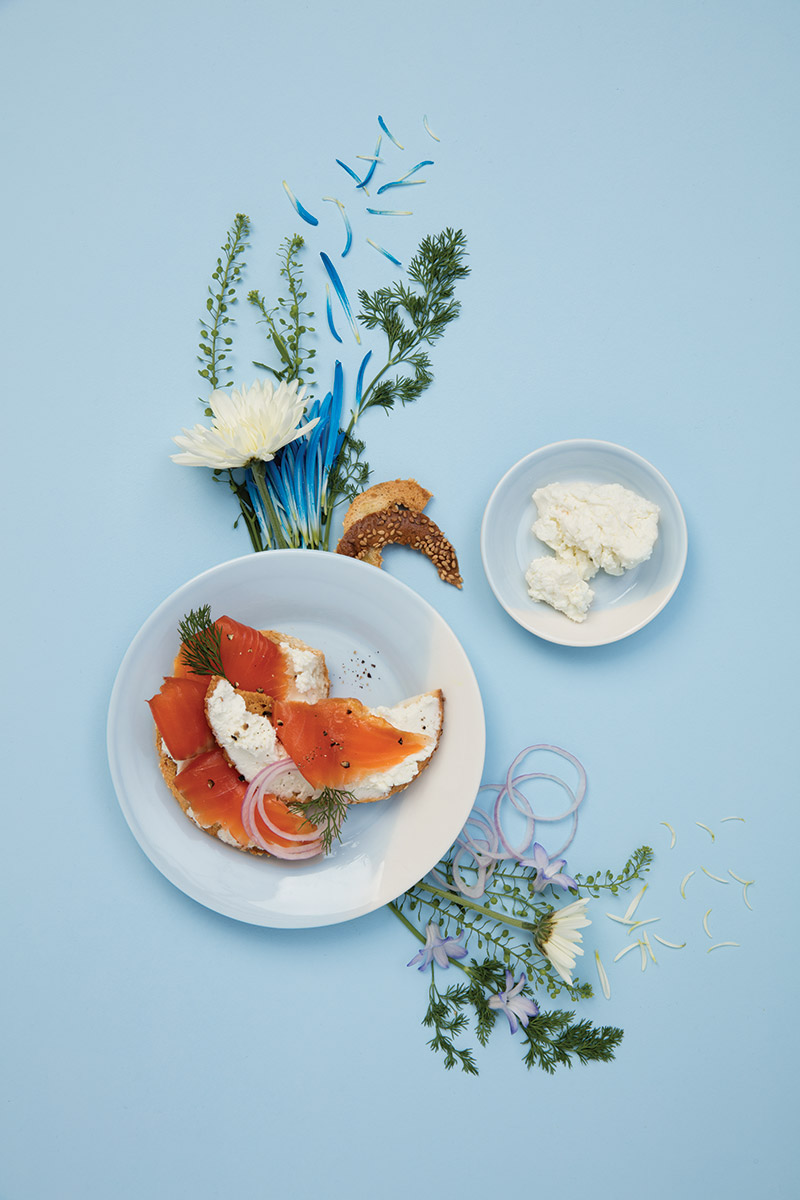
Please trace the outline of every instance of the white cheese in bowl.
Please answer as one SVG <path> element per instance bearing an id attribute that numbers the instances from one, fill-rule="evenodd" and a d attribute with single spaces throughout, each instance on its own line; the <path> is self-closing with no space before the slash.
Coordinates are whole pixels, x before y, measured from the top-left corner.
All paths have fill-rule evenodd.
<path id="1" fill-rule="evenodd" d="M 529 594 L 533 599 L 544 602 L 577 622 L 584 621 L 594 595 L 593 591 L 574 565 L 555 556 L 546 555 L 535 558 L 531 563 L 525 576 Z"/>
<path id="2" fill-rule="evenodd" d="M 596 484 L 580 482 L 571 484 L 551 483 L 532 493 L 538 515 L 532 527 L 534 534 L 555 552 L 555 556 L 544 556 L 533 560 L 525 574 L 530 596 L 549 604 L 575 621 L 584 620 L 594 594 L 585 582 L 601 569 L 610 575 L 618 576 L 649 559 L 658 535 L 659 506 L 619 484 Z"/>

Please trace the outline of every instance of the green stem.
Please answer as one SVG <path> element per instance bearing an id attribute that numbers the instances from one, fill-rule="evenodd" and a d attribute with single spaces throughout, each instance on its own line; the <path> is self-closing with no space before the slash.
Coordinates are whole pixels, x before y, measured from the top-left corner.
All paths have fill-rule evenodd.
<path id="1" fill-rule="evenodd" d="M 504 924 L 515 926 L 535 935 L 535 926 L 528 921 L 523 921 L 510 916 L 505 913 L 482 906 L 465 896 L 447 891 L 421 881 L 415 886 L 434 895 L 440 896 L 451 903 L 463 908 L 467 908 L 478 913 L 489 917 Z"/>
<path id="2" fill-rule="evenodd" d="M 260 462 L 252 462 L 250 466 L 259 494 L 267 513 L 271 530 L 279 548 L 289 548 L 265 481 L 264 472 L 264 464 Z"/>

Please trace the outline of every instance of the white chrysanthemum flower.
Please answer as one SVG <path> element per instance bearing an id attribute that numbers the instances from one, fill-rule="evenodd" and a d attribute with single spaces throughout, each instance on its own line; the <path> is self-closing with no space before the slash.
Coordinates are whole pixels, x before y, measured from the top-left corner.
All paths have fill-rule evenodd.
<path id="1" fill-rule="evenodd" d="M 308 434 L 318 421 L 318 417 L 297 428 L 305 411 L 304 392 L 296 380 L 288 384 L 281 382 L 276 389 L 270 381 L 256 381 L 248 388 L 214 391 L 208 400 L 213 416 L 210 428 L 199 424 L 172 439 L 183 451 L 171 457 L 174 462 L 185 465 L 197 465 L 216 469 L 244 467 L 255 461 L 269 462 L 281 447 Z"/>
<path id="2" fill-rule="evenodd" d="M 543 935 L 539 939 L 539 947 L 549 960 L 556 971 L 568 985 L 572 984 L 572 971 L 575 966 L 576 956 L 585 953 L 579 944 L 583 938 L 579 930 L 592 923 L 585 913 L 588 898 L 582 898 L 556 911 L 546 918 Z"/>

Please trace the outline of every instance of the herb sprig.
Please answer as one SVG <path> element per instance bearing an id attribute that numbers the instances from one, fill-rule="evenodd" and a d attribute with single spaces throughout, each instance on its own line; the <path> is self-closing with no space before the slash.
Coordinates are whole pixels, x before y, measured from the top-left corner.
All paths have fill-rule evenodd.
<path id="1" fill-rule="evenodd" d="M 214 389 L 232 387 L 233 379 L 221 377 L 232 372 L 227 360 L 233 340 L 226 328 L 235 321 L 229 310 L 237 303 L 237 288 L 246 265 L 242 258 L 250 236 L 250 218 L 241 212 L 235 216 L 216 263 L 206 302 L 206 316 L 200 318 L 201 335 L 198 360 L 203 364 L 197 372 Z M 234 523 L 234 529 L 243 518 L 254 550 L 265 550 L 257 514 L 244 479 L 230 468 L 213 470 L 214 480 L 225 480 L 239 503 L 240 515 Z M 205 416 L 213 416 L 213 410 L 203 398 Z"/>
<path id="2" fill-rule="evenodd" d="M 437 872 L 447 883 L 442 888 L 426 877 L 388 906 L 422 943 L 426 941 L 423 931 L 431 921 L 448 937 L 462 936 L 472 958 L 450 962 L 467 975 L 468 981 L 441 990 L 436 983 L 435 965 L 432 961 L 428 1003 L 422 1025 L 435 1031 L 428 1045 L 443 1056 L 446 1069 L 458 1064 L 467 1073 L 478 1074 L 472 1049 L 457 1046 L 456 1039 L 468 1030 L 470 1009 L 474 1019 L 475 1037 L 485 1046 L 498 1015 L 487 1001 L 504 990 L 506 970 L 524 973 L 527 981 L 521 995 L 533 995 L 535 989 L 546 992 L 551 999 L 565 992 L 573 1002 L 593 996 L 590 983 L 564 982 L 540 947 L 555 907 L 534 886 L 534 874 L 516 862 L 500 864 L 488 879 L 485 893 L 478 902 L 457 890 L 452 873 L 452 850 L 438 865 Z M 524 1058 L 527 1068 L 538 1067 L 550 1073 L 573 1062 L 610 1061 L 623 1036 L 623 1030 L 610 1026 L 596 1027 L 567 1010 L 557 1009 L 540 1013 L 519 1030 L 525 1046 Z M 577 888 L 568 889 L 574 895 L 582 892 L 595 897 L 605 888 L 616 894 L 644 876 L 652 863 L 653 851 L 644 845 L 633 853 L 620 871 L 576 877 Z"/>
<path id="3" fill-rule="evenodd" d="M 332 470 L 329 491 L 331 513 L 340 500 L 349 499 L 364 486 L 369 476 L 369 466 L 363 458 L 364 444 L 354 433 L 358 421 L 370 408 L 380 408 L 388 413 L 398 404 L 405 405 L 416 401 L 433 381 L 430 357 L 426 349 L 441 338 L 449 324 L 457 318 L 462 304 L 455 297 L 456 284 L 471 273 L 466 258 L 466 238 L 463 231 L 448 228 L 438 234 L 424 237 L 408 268 L 408 276 L 417 289 L 400 281 L 371 293 L 361 289 L 358 294 L 361 307 L 357 318 L 368 330 L 381 329 L 387 340 L 386 361 L 357 398 L 344 433 L 342 445 Z M 396 368 L 409 368 L 393 375 L 387 374 Z"/>
<path id="4" fill-rule="evenodd" d="M 226 363 L 228 349 L 232 344 L 232 337 L 224 333 L 224 327 L 234 322 L 229 310 L 236 302 L 236 287 L 245 264 L 240 259 L 247 245 L 250 232 L 249 217 L 241 213 L 236 215 L 214 269 L 206 303 L 208 319 L 201 318 L 200 325 L 203 331 L 201 335 L 199 361 L 204 364 L 198 371 L 201 377 L 207 380 L 213 389 L 232 386 L 232 380 L 222 380 L 220 376 L 231 371 L 231 367 Z M 207 407 L 206 416 L 213 415 Z"/>
<path id="5" fill-rule="evenodd" d="M 219 675 L 225 677 L 221 654 L 221 629 L 212 621 L 210 606 L 206 605 L 189 612 L 179 623 L 178 629 L 182 646 L 181 653 L 182 661 L 194 675 Z"/>
<path id="6" fill-rule="evenodd" d="M 281 264 L 280 274 L 287 282 L 289 298 L 279 297 L 277 305 L 269 309 L 265 298 L 255 289 L 248 293 L 248 301 L 262 314 L 262 322 L 267 328 L 267 336 L 277 350 L 281 364 L 279 368 L 254 360 L 254 365 L 268 371 L 279 381 L 289 382 L 295 379 L 302 385 L 305 381 L 304 376 L 314 375 L 314 367 L 307 364 L 316 356 L 316 349 L 303 346 L 303 336 L 314 331 L 314 327 L 306 324 L 305 320 L 314 316 L 312 311 L 304 312 L 302 306 L 307 297 L 307 292 L 303 290 L 303 268 L 299 255 L 305 244 L 302 236 L 296 234 L 285 238 L 278 253 Z"/>
<path id="7" fill-rule="evenodd" d="M 341 831 L 348 812 L 349 805 L 353 800 L 352 793 L 325 786 L 319 795 L 306 800 L 293 800 L 288 803 L 288 808 L 293 812 L 303 817 L 311 824 L 318 826 L 324 854 L 329 854 L 335 841 L 341 841 Z"/>

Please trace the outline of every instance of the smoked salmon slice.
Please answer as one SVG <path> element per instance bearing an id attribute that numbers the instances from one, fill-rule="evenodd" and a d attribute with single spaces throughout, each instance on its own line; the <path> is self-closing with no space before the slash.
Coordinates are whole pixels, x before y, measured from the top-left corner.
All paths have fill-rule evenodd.
<path id="1" fill-rule="evenodd" d="M 159 692 L 148 701 L 155 723 L 171 756 L 177 760 L 185 760 L 214 746 L 214 737 L 205 715 L 205 698 L 209 679 L 199 676 L 185 675 L 181 677 L 165 677 Z"/>
<path id="2" fill-rule="evenodd" d="M 278 738 L 308 783 L 319 789 L 326 787 L 345 790 L 373 773 L 385 772 L 426 747 L 430 739 L 417 733 L 405 731 L 373 713 L 356 698 L 329 698 L 312 704 L 300 701 L 277 701 L 273 706 L 272 718 Z"/>
<path id="3" fill-rule="evenodd" d="M 196 822 L 204 828 L 219 826 L 224 829 L 244 848 L 252 845 L 242 821 L 242 808 L 248 785 L 230 765 L 220 748 L 216 748 L 193 758 L 176 776 L 173 785 L 188 804 Z M 290 834 L 307 834 L 315 828 L 304 816 L 291 812 L 284 801 L 273 795 L 268 794 L 263 797 L 264 809 L 272 824 Z M 265 825 L 256 811 L 254 818 L 259 831 L 265 841 L 279 847 L 290 849 L 297 845 L 291 838 L 284 838 Z"/>
<path id="4" fill-rule="evenodd" d="M 254 628 L 240 623 L 227 616 L 222 616 L 213 623 L 220 631 L 220 651 L 222 672 L 232 685 L 247 691 L 258 691 L 275 698 L 284 698 L 293 683 L 294 674 L 283 652 L 278 644 Z M 184 658 L 183 647 L 175 661 L 174 674 L 179 675 L 191 674 Z"/>
<path id="5" fill-rule="evenodd" d="M 188 804 L 197 823 L 205 828 L 218 825 L 227 830 L 239 844 L 246 847 L 250 840 L 243 827 L 241 813 L 247 785 L 230 765 L 219 747 L 200 754 L 190 760 L 175 777 L 174 786 Z"/>

